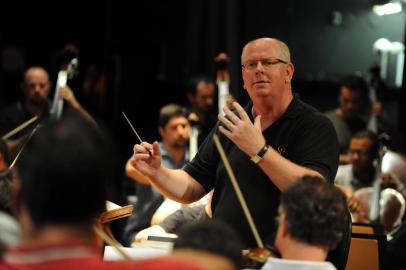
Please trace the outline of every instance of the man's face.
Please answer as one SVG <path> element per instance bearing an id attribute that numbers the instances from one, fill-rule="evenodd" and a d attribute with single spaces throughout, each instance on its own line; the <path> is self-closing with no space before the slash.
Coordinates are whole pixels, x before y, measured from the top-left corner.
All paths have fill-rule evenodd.
<path id="1" fill-rule="evenodd" d="M 242 74 L 244 82 L 244 87 L 252 100 L 269 96 L 277 99 L 282 95 L 285 88 L 286 88 L 286 84 L 290 84 L 291 79 L 293 75 L 293 64 L 286 64 L 279 61 L 280 60 L 287 62 L 289 60 L 283 58 L 279 45 L 275 41 L 262 39 L 253 42 L 247 45 L 242 56 L 242 65 L 246 67 L 242 67 Z M 253 65 L 256 67 L 252 69 L 245 68 L 249 65 Z M 264 65 L 265 62 L 272 62 L 272 65 Z"/>
<path id="2" fill-rule="evenodd" d="M 183 116 L 176 116 L 171 118 L 164 128 L 159 128 L 159 132 L 161 136 L 164 143 L 175 148 L 183 148 L 187 145 L 189 138 L 189 130 L 190 126 L 188 120 Z"/>
<path id="3" fill-rule="evenodd" d="M 214 102 L 214 85 L 211 83 L 207 83 L 202 81 L 197 84 L 196 89 L 196 93 L 194 97 L 193 98 L 193 106 L 198 109 L 196 110 L 202 111 L 206 111 L 210 110 L 213 106 Z"/>
<path id="4" fill-rule="evenodd" d="M 373 165 L 373 157 L 371 151 L 372 141 L 368 138 L 354 138 L 352 139 L 351 140 L 349 150 L 350 162 L 353 166 L 353 170 L 357 172 L 361 172 L 365 170 L 369 170 Z"/>
<path id="5" fill-rule="evenodd" d="M 351 119 L 353 118 L 359 113 L 361 105 L 361 96 L 359 92 L 355 91 L 352 90 L 344 86 L 342 88 L 341 86 L 339 100 L 341 110 L 345 119 Z"/>
<path id="6" fill-rule="evenodd" d="M 34 105 L 41 105 L 46 102 L 49 91 L 50 86 L 48 74 L 41 68 L 31 68 L 26 72 L 24 81 L 23 86 L 23 90 L 26 100 L 30 103 Z"/>

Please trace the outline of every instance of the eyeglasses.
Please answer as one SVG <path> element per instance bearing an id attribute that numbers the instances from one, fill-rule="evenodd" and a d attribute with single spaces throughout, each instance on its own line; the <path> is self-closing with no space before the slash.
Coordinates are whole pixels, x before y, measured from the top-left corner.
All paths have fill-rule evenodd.
<path id="1" fill-rule="evenodd" d="M 251 71 L 256 69 L 258 65 L 258 63 L 261 63 L 261 66 L 265 69 L 270 69 L 271 67 L 280 63 L 286 64 L 289 63 L 285 61 L 277 58 L 272 58 L 274 59 L 269 59 L 255 60 L 249 61 L 244 64 L 241 65 L 243 69 L 245 69 Z"/>

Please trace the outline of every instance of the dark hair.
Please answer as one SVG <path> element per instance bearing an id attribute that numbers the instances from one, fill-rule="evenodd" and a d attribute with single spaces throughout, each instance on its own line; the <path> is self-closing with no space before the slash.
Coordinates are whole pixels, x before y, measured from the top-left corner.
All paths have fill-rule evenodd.
<path id="1" fill-rule="evenodd" d="M 352 136 L 352 139 L 368 139 L 372 142 L 369 152 L 373 158 L 377 157 L 378 155 L 378 149 L 379 145 L 378 144 L 378 138 L 377 134 L 369 130 L 363 130 L 356 133 Z"/>
<path id="2" fill-rule="evenodd" d="M 187 110 L 183 107 L 179 105 L 175 104 L 167 104 L 160 109 L 159 117 L 158 121 L 158 125 L 160 128 L 164 128 L 170 120 L 171 118 L 175 117 L 179 117 L 183 116 L 183 117 L 187 118 L 188 116 Z"/>
<path id="3" fill-rule="evenodd" d="M 304 176 L 303 178 L 295 182 L 282 192 L 281 199 L 280 210 L 286 215 L 287 223 L 287 228 L 292 237 L 299 241 L 326 248 L 330 250 L 334 249 L 341 240 L 346 229 L 347 208 L 346 197 L 341 191 L 332 184 L 316 177 Z"/>
<path id="4" fill-rule="evenodd" d="M 174 249 L 187 248 L 204 251 L 223 256 L 231 260 L 235 265 L 237 269 L 240 269 L 242 258 L 241 252 L 242 248 L 242 244 L 236 232 L 227 224 L 219 220 L 211 220 L 192 222 L 181 227 L 178 232 L 178 237 L 175 241 L 174 245 Z"/>
<path id="5" fill-rule="evenodd" d="M 36 228 L 49 224 L 89 225 L 105 208 L 105 188 L 106 178 L 111 176 L 115 156 L 110 143 L 100 130 L 81 119 L 73 117 L 67 117 L 56 123 L 48 123 L 39 129 L 26 146 L 19 161 L 18 167 L 19 177 L 22 184 L 21 193 L 21 199 L 28 209 L 31 218 Z"/>
<path id="6" fill-rule="evenodd" d="M 187 83 L 185 89 L 186 93 L 194 95 L 196 95 L 196 93 L 197 85 L 201 82 L 203 82 L 207 84 L 214 84 L 213 80 L 211 80 L 208 76 L 204 75 L 196 75 L 192 77 L 191 78 Z"/>
<path id="7" fill-rule="evenodd" d="M 353 74 L 355 75 L 350 75 L 346 76 L 341 80 L 340 85 L 347 88 L 351 91 L 359 92 L 361 99 L 362 102 L 365 103 L 369 100 L 368 99 L 369 88 L 367 83 L 363 77 Z"/>

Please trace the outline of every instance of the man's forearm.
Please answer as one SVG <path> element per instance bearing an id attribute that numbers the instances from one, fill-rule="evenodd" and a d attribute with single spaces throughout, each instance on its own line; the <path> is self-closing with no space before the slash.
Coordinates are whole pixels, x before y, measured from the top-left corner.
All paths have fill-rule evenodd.
<path id="1" fill-rule="evenodd" d="M 205 191 L 203 187 L 192 177 L 184 171 L 180 169 L 176 170 L 166 168 L 163 166 L 161 166 L 156 175 L 151 181 L 154 187 L 158 189 L 162 195 L 168 198 L 176 201 L 182 203 L 190 203 L 198 200 L 205 195 Z"/>

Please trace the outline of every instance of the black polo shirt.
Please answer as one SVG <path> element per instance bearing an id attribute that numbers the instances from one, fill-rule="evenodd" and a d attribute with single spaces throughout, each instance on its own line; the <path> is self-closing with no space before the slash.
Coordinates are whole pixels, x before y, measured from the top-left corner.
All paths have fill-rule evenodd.
<path id="1" fill-rule="evenodd" d="M 184 170 L 201 184 L 207 192 L 214 188 L 212 203 L 213 218 L 219 218 L 234 227 L 248 247 L 253 247 L 257 246 L 248 225 L 220 157 L 213 141 L 213 134 L 217 133 L 224 148 L 257 227 L 262 239 L 268 239 L 276 230 L 275 220 L 280 197 L 280 191 L 258 165 L 250 161 L 250 157 L 237 148 L 233 142 L 219 132 L 217 124 L 202 145 L 194 159 L 185 166 Z M 310 168 L 319 172 L 329 181 L 333 183 L 338 165 L 339 150 L 337 138 L 334 128 L 329 119 L 312 107 L 304 103 L 296 97 L 294 97 L 287 110 L 281 117 L 263 132 L 266 142 L 286 158 L 299 165 Z M 253 122 L 253 117 L 251 113 L 252 104 L 248 104 L 245 109 Z"/>

